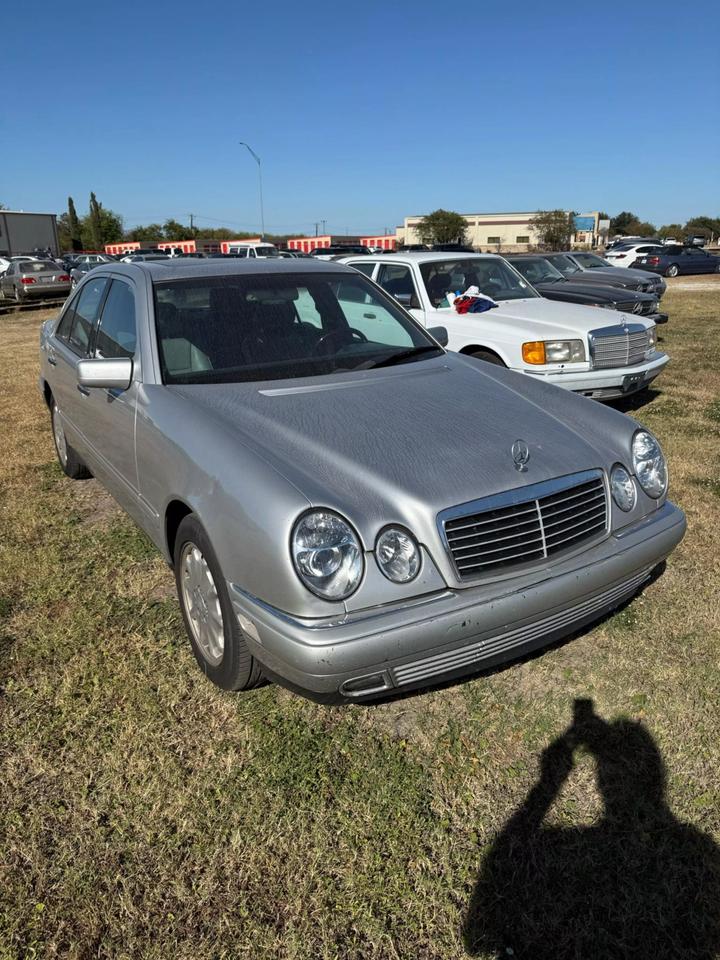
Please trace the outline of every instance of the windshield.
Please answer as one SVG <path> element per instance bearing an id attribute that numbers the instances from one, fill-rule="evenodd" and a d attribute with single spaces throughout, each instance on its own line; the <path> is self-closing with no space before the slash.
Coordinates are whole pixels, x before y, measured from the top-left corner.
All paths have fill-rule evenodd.
<path id="1" fill-rule="evenodd" d="M 587 269 L 602 268 L 613 266 L 608 261 L 595 254 L 582 252 L 573 254 L 575 258 L 581 265 Z"/>
<path id="2" fill-rule="evenodd" d="M 547 261 L 560 272 L 563 276 L 567 277 L 581 272 L 580 268 L 565 254 L 556 254 L 547 256 Z"/>
<path id="3" fill-rule="evenodd" d="M 256 255 L 259 257 L 263 257 L 267 258 L 274 257 L 279 257 L 279 252 L 274 246 L 268 245 L 266 246 L 257 246 L 255 249 Z"/>
<path id="4" fill-rule="evenodd" d="M 164 384 L 245 382 L 315 376 L 366 369 L 442 355 L 442 349 L 389 297 L 360 274 L 277 274 L 273 275 L 206 277 L 155 283 L 155 322 Z"/>
<path id="5" fill-rule="evenodd" d="M 420 270 L 428 296 L 434 308 L 448 307 L 447 292 L 462 293 L 470 286 L 477 286 L 482 293 L 497 301 L 530 298 L 539 296 L 522 276 L 508 264 L 498 257 L 477 257 L 473 258 L 446 259 L 420 263 Z"/>
<path id="6" fill-rule="evenodd" d="M 509 260 L 513 265 L 531 284 L 559 282 L 564 282 L 565 278 L 561 272 L 545 259 L 541 257 L 534 257 L 532 258 L 521 258 Z"/>

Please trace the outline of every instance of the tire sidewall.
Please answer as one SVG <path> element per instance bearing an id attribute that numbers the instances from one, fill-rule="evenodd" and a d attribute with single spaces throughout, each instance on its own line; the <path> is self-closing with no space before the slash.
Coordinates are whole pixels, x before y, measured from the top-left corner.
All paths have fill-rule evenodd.
<path id="1" fill-rule="evenodd" d="M 248 648 L 230 600 L 229 591 L 218 560 L 207 533 L 195 515 L 190 513 L 180 523 L 175 541 L 173 560 L 177 592 L 186 631 L 195 657 L 200 668 L 207 677 L 220 688 L 232 691 L 242 689 L 251 682 L 254 669 L 254 660 Z M 224 635 L 224 649 L 222 661 L 216 665 L 210 664 L 205 658 L 194 637 L 183 597 L 180 562 L 184 547 L 191 542 L 200 549 L 211 571 L 217 591 L 223 619 Z"/>
<path id="2" fill-rule="evenodd" d="M 675 264 L 671 264 L 666 271 L 666 276 L 670 278 L 676 277 L 679 273 L 679 267 Z"/>

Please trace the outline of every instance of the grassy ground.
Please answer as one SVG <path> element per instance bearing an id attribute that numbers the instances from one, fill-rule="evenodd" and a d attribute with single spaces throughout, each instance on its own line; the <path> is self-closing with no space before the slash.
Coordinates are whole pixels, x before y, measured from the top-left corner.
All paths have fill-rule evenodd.
<path id="1" fill-rule="evenodd" d="M 630 412 L 657 433 L 670 459 L 672 496 L 687 512 L 690 531 L 662 577 L 619 614 L 573 640 L 492 675 L 377 707 L 323 708 L 270 686 L 240 697 L 217 692 L 201 677 L 186 644 L 169 572 L 149 544 L 94 483 L 72 484 L 55 466 L 48 420 L 36 390 L 38 314 L 1 317 L 4 352 L 0 400 L 0 958 L 396 958 L 525 957 L 704 957 L 720 950 L 720 609 L 720 289 L 672 288 L 663 301 L 672 319 L 661 335 L 673 360 L 647 402 Z M 578 697 L 593 700 L 595 717 L 586 706 L 572 707 Z"/>

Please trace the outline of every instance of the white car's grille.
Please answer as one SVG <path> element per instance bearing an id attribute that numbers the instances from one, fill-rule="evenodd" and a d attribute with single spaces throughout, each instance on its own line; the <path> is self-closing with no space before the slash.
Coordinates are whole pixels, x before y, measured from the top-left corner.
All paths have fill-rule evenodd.
<path id="1" fill-rule="evenodd" d="M 590 351 L 593 367 L 602 369 L 637 365 L 645 362 L 650 348 L 650 339 L 648 330 L 640 324 L 625 324 L 590 331 Z"/>
<path id="2" fill-rule="evenodd" d="M 469 580 L 514 566 L 537 562 L 601 537 L 607 528 L 607 506 L 605 482 L 601 471 L 595 470 L 573 475 L 556 481 L 549 481 L 495 496 L 443 512 L 439 518 L 450 555 L 460 580 Z"/>

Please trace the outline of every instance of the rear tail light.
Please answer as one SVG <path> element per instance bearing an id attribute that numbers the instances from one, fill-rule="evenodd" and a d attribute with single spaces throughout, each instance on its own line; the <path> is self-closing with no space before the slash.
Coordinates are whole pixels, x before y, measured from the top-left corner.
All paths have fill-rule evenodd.
<path id="1" fill-rule="evenodd" d="M 34 277 L 29 276 L 27 277 L 22 277 L 21 282 L 21 284 L 26 285 L 34 284 L 36 281 Z"/>
<path id="2" fill-rule="evenodd" d="M 63 274 L 61 274 L 56 278 L 58 282 L 68 282 L 71 280 L 70 279 L 69 275 Z"/>
<path id="3" fill-rule="evenodd" d="M 659 264 L 660 260 L 661 259 L 657 256 L 647 257 L 647 263 L 654 265 L 655 265 Z"/>
<path id="4" fill-rule="evenodd" d="M 625 258 L 626 255 L 621 253 L 615 255 L 619 259 Z"/>

